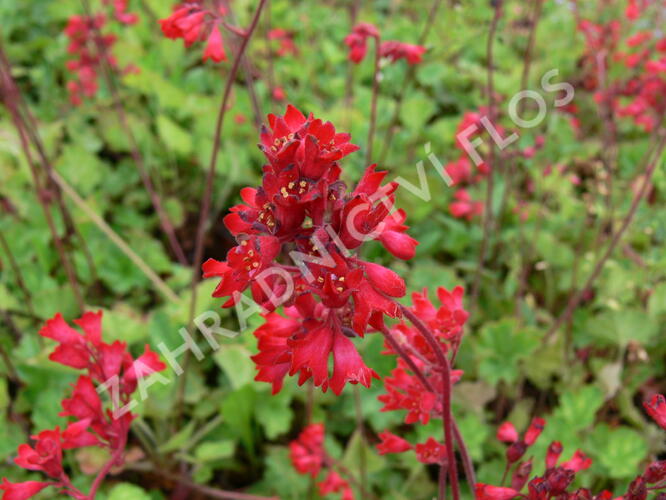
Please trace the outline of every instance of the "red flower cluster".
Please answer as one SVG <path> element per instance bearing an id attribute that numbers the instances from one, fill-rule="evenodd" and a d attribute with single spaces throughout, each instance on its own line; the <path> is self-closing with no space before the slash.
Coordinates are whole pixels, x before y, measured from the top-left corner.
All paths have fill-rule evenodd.
<path id="1" fill-rule="evenodd" d="M 425 464 L 447 464 L 446 447 L 431 437 L 424 443 L 420 443 L 413 446 L 407 441 L 387 431 L 385 431 L 379 434 L 381 441 L 376 447 L 380 455 L 395 453 L 401 453 L 414 449 L 418 461 Z"/>
<path id="2" fill-rule="evenodd" d="M 275 53 L 278 57 L 284 57 L 290 55 L 298 55 L 298 50 L 293 39 L 294 35 L 292 32 L 279 28 L 269 30 L 268 35 L 268 40 L 278 42 L 279 47 Z"/>
<path id="3" fill-rule="evenodd" d="M 647 412 L 655 421 L 662 429 L 666 430 L 666 398 L 660 394 L 656 394 L 651 398 L 649 402 L 644 402 L 644 407 Z"/>
<path id="4" fill-rule="evenodd" d="M 327 469 L 325 478 L 317 484 L 321 497 L 333 493 L 341 493 L 341 500 L 354 500 L 354 495 L 349 483 L 345 480 L 333 469 L 331 461 L 325 452 L 324 445 L 325 428 L 323 424 L 309 424 L 301 433 L 296 440 L 289 443 L 291 463 L 298 473 L 316 478 L 323 469 Z"/>
<path id="5" fill-rule="evenodd" d="M 490 171 L 491 165 L 487 165 L 485 161 L 477 160 L 477 165 L 475 170 L 465 146 L 484 133 L 489 136 L 487 147 L 495 147 L 495 139 L 487 128 L 492 127 L 499 137 L 507 138 L 507 132 L 500 124 L 490 124 L 489 118 L 486 122 L 487 114 L 486 108 L 480 108 L 477 112 L 465 112 L 456 130 L 456 147 L 461 151 L 458 159 L 447 164 L 444 169 L 451 181 L 451 185 L 459 187 L 454 194 L 454 199 L 449 205 L 449 212 L 456 218 L 471 220 L 477 216 L 482 215 L 484 210 L 483 202 L 473 200 L 468 188 L 483 181 Z M 543 136 L 537 136 L 533 146 L 529 146 L 518 152 L 521 157 L 532 158 L 538 150 L 542 148 L 545 142 Z"/>
<path id="6" fill-rule="evenodd" d="M 103 5 L 112 5 L 114 10 L 114 16 L 117 21 L 123 24 L 130 25 L 135 24 L 139 19 L 137 14 L 127 12 L 129 0 L 103 0 Z"/>
<path id="7" fill-rule="evenodd" d="M 663 118 L 666 113 L 666 45 L 666 38 L 658 31 L 638 31 L 630 35 L 625 32 L 634 26 L 641 16 L 646 18 L 650 2 L 633 0 L 629 2 L 626 11 L 627 24 L 614 20 L 604 24 L 596 24 L 588 20 L 582 20 L 577 28 L 585 35 L 586 48 L 583 61 L 585 89 L 595 92 L 595 101 L 604 107 L 605 114 L 611 113 L 621 117 L 629 117 L 646 131 L 652 131 Z M 613 63 L 620 63 L 630 70 L 616 73 L 630 76 L 623 78 L 609 79 L 608 75 L 613 74 Z M 663 1 L 655 2 L 662 10 L 666 5 Z M 643 23 L 648 19 L 640 19 Z M 627 50 L 621 50 L 625 45 Z"/>
<path id="8" fill-rule="evenodd" d="M 379 45 L 379 53 L 380 57 L 389 59 L 392 63 L 400 59 L 405 59 L 411 66 L 420 63 L 423 55 L 426 51 L 425 47 L 406 43 L 398 41 L 385 41 L 380 43 L 380 34 L 377 28 L 373 25 L 369 23 L 360 23 L 353 27 L 352 32 L 345 37 L 344 42 L 349 49 L 348 59 L 358 65 L 364 59 L 367 52 L 367 42 L 368 38 L 374 38 Z"/>
<path id="9" fill-rule="evenodd" d="M 544 428 L 546 423 L 544 419 L 536 417 L 532 421 L 522 439 L 520 437 L 512 423 L 508 422 L 503 423 L 498 429 L 496 436 L 498 440 L 511 445 L 507 448 L 506 455 L 507 462 L 512 465 L 522 458 L 528 448 L 534 444 L 540 435 Z"/>
<path id="10" fill-rule="evenodd" d="M 405 214 L 402 210 L 391 214 L 397 183 L 382 185 L 387 172 L 377 172 L 374 165 L 369 167 L 354 190 L 349 193 L 341 180 L 339 160 L 358 149 L 347 134 L 337 132 L 332 124 L 303 114 L 290 104 L 284 116 L 269 115 L 270 130 L 263 128 L 260 147 L 267 158 L 261 188 L 243 188 L 241 194 L 244 204 L 233 207 L 223 222 L 240 244 L 228 252 L 226 262 L 209 260 L 203 264 L 204 277 L 222 278 L 213 296 L 229 298 L 223 307 L 236 305 L 244 289 L 250 288 L 255 301 L 267 310 L 266 323 L 256 331 L 260 353 L 253 358 L 259 371 L 256 379 L 272 383 L 274 393 L 280 390 L 284 376 L 299 374 L 300 385 L 310 378 L 325 391 L 329 386 L 338 395 L 347 382 L 369 385 L 376 373 L 365 365 L 350 338 L 364 335 L 369 328 L 382 328 L 384 316 L 399 317 L 399 308 L 393 299 L 405 295 L 405 283 L 396 273 L 382 266 L 359 259 L 355 254 L 366 240 L 378 239 L 392 255 L 402 259 L 413 258 L 417 242 L 406 234 Z M 285 306 L 286 318 L 272 312 L 281 305 Z M 334 362 L 333 374 L 329 374 L 328 361 L 332 354 Z M 294 265 L 282 264 L 288 256 Z"/>
<path id="11" fill-rule="evenodd" d="M 509 500 L 516 497 L 525 498 L 531 500 L 547 500 L 552 498 L 565 499 L 592 499 L 592 496 L 586 496 L 582 489 L 570 494 L 567 490 L 574 480 L 576 473 L 591 467 L 592 461 L 578 449 L 571 459 L 558 465 L 559 460 L 563 450 L 561 443 L 557 442 L 550 443 L 545 460 L 545 473 L 541 476 L 529 480 L 532 469 L 532 457 L 525 461 L 519 462 L 529 447 L 535 443 L 545 426 L 545 420 L 535 417 L 521 440 L 513 424 L 506 422 L 500 426 L 497 432 L 497 439 L 510 445 L 506 451 L 507 464 L 506 473 L 513 469 L 511 480 L 511 487 L 499 487 L 481 483 L 477 484 L 475 488 L 477 500 Z M 527 485 L 527 495 L 520 492 Z"/>
<path id="12" fill-rule="evenodd" d="M 227 60 L 222 34 L 219 25 L 224 25 L 223 18 L 227 13 L 225 8 L 221 4 L 214 10 L 205 8 L 202 1 L 191 1 L 175 6 L 172 15 L 159 21 L 164 35 L 168 38 L 173 39 L 182 38 L 186 47 L 189 47 L 196 42 L 206 40 L 206 45 L 203 56 L 204 61 L 210 59 L 218 63 Z"/>
<path id="13" fill-rule="evenodd" d="M 63 450 L 95 446 L 108 449 L 112 456 L 107 467 L 102 469 L 97 485 L 112 466 L 122 465 L 130 424 L 134 417 L 129 411 L 120 416 L 115 413 L 123 405 L 127 404 L 142 378 L 167 368 L 147 345 L 143 354 L 135 360 L 128 351 L 126 344 L 118 341 L 111 344 L 103 342 L 101 329 L 102 313 L 88 312 L 74 322 L 84 331 L 83 335 L 69 326 L 59 314 L 47 322 L 40 332 L 42 336 L 57 341 L 58 345 L 49 357 L 52 361 L 87 372 L 80 376 L 69 398 L 63 400 L 61 416 L 75 419 L 63 430 L 59 428 L 43 431 L 31 438 L 36 442 L 33 446 L 26 444 L 19 446 L 15 464 L 30 471 L 41 471 L 53 480 L 48 482 L 37 482 L 11 483 L 4 478 L 0 490 L 4 491 L 3 500 L 23 500 L 31 497 L 48 486 L 53 486 L 75 499 L 94 499 L 94 490 L 86 496 L 73 486 L 63 467 Z M 107 391 L 112 405 L 107 409 L 94 383 L 108 384 Z"/>
<path id="14" fill-rule="evenodd" d="M 71 16 L 64 31 L 69 40 L 68 51 L 75 59 L 68 61 L 66 67 L 75 77 L 67 83 L 71 103 L 76 106 L 80 105 L 84 97 L 92 97 L 98 92 L 98 73 L 102 64 L 106 64 L 113 70 L 118 70 L 118 64 L 111 50 L 116 41 L 116 36 L 112 34 L 103 34 L 102 30 L 106 24 L 106 17 L 103 13 L 92 16 Z M 134 22 L 135 15 L 126 13 L 123 9 L 120 13 L 116 5 L 116 18 L 122 23 Z M 134 66 L 130 65 L 123 69 L 124 73 L 134 72 L 138 71 Z"/>
<path id="15" fill-rule="evenodd" d="M 442 418 L 441 396 L 445 383 L 438 358 L 432 347 L 417 328 L 402 322 L 391 329 L 390 334 L 396 343 L 397 347 L 387 343 L 385 354 L 398 355 L 397 349 L 407 356 L 424 377 L 432 390 L 426 390 L 423 383 L 413 371 L 406 360 L 400 357 L 396 367 L 384 381 L 386 392 L 378 398 L 384 405 L 382 411 L 406 410 L 405 423 L 410 424 L 418 422 L 426 425 L 433 416 Z M 441 345 L 444 352 L 452 354 L 456 352 L 462 339 L 463 327 L 469 317 L 462 304 L 464 291 L 462 287 L 456 287 L 451 292 L 440 286 L 437 293 L 441 306 L 436 308 L 428 298 L 426 292 L 412 294 L 413 304 L 411 310 L 429 329 Z M 425 463 L 442 463 L 446 455 L 444 446 L 431 438 L 427 443 L 415 446 L 418 459 Z M 382 442 L 378 447 L 380 453 L 396 453 L 411 450 L 411 445 L 405 441 L 399 441 L 389 433 L 382 433 Z M 461 378 L 463 371 L 453 370 L 451 374 L 451 384 L 456 382 Z"/>

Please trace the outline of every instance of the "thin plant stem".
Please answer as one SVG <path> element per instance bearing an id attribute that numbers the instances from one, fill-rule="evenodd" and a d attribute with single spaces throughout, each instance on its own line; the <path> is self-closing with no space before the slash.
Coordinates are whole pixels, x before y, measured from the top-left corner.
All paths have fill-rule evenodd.
<path id="1" fill-rule="evenodd" d="M 410 369 L 421 383 L 426 390 L 436 395 L 435 389 L 412 359 L 395 338 L 389 329 L 385 328 L 380 331 L 388 343 L 397 355 L 405 361 Z M 467 481 L 472 489 L 476 481 L 473 463 L 467 449 L 466 445 L 454 418 L 453 419 L 453 426 L 454 436 L 463 461 L 464 470 L 466 475 Z"/>
<path id="2" fill-rule="evenodd" d="M 261 129 L 262 117 L 261 108 L 254 84 L 254 80 L 252 72 L 252 66 L 247 55 L 244 54 L 241 61 L 243 71 L 248 94 L 250 98 L 254 116 L 254 122 L 257 129 Z M 227 10 L 230 19 L 234 24 L 238 23 L 230 1 L 225 0 L 224 5 Z"/>
<path id="3" fill-rule="evenodd" d="M 488 155 L 488 162 L 489 170 L 487 180 L 486 198 L 484 212 L 483 235 L 472 290 L 472 310 L 475 310 L 477 305 L 480 291 L 481 280 L 492 226 L 492 216 L 494 185 L 494 175 L 497 168 L 495 149 L 494 145 L 490 145 Z M 487 42 L 487 77 L 486 90 L 488 101 L 488 113 L 490 122 L 495 125 L 497 116 L 495 103 L 494 76 L 494 42 L 498 24 L 501 16 L 502 0 L 495 0 L 494 5 L 494 13 L 489 32 Z"/>
<path id="4" fill-rule="evenodd" d="M 126 115 L 114 77 L 113 70 L 108 61 L 107 52 L 102 43 L 101 34 L 95 23 L 90 23 L 95 33 L 94 39 L 100 58 L 100 63 L 105 80 L 112 96 L 113 106 L 121 126 L 127 137 L 131 156 L 157 215 L 161 226 L 167 237 L 170 246 L 180 264 L 186 267 L 187 261 L 184 252 L 176 236 L 174 227 L 163 207 L 161 197 L 157 192 L 146 166 L 138 144 Z M 92 19 L 92 12 L 88 0 L 81 0 L 86 16 Z"/>
<path id="5" fill-rule="evenodd" d="M 51 181 L 49 187 L 53 189 L 56 203 L 62 215 L 66 236 L 71 235 L 76 235 L 87 262 L 93 281 L 97 281 L 97 274 L 92 255 L 84 238 L 75 223 L 71 214 L 63 200 L 62 194 L 57 186 L 51 179 L 54 168 L 47 155 L 38 132 L 38 124 L 17 85 L 16 91 L 14 96 L 16 100 L 16 106 L 18 115 L 22 120 L 29 137 Z M 7 74 L 11 76 L 11 65 L 2 45 L 2 41 L 0 41 L 0 60 L 4 66 Z"/>
<path id="6" fill-rule="evenodd" d="M 405 95 L 408 88 L 415 76 L 417 67 L 410 65 L 403 81 L 399 93 L 396 98 L 395 107 L 387 128 L 382 142 L 383 146 L 379 159 L 379 163 L 383 164 L 390 149 L 393 138 L 395 134 L 395 130 L 400 120 L 400 114 Z M 426 22 L 417 42 L 418 45 L 424 45 L 437 17 L 438 12 L 443 0 L 434 0 L 427 17 Z"/>
<path id="7" fill-rule="evenodd" d="M 610 243 L 603 254 L 598 260 L 592 272 L 580 290 L 571 296 L 565 308 L 557 318 L 542 340 L 542 344 L 546 344 L 563 324 L 569 319 L 580 303 L 583 297 L 601 273 L 607 261 L 615 249 L 635 217 L 638 207 L 648 191 L 651 180 L 658 164 L 660 163 L 661 155 L 666 145 L 666 130 L 662 129 L 657 132 L 658 140 L 653 152 L 646 158 L 647 166 L 644 173 L 642 184 L 634 196 L 630 207 L 619 229 L 614 234 Z"/>
<path id="8" fill-rule="evenodd" d="M 449 361 L 440 344 L 429 329 L 411 310 L 404 306 L 399 304 L 400 309 L 402 313 L 420 332 L 431 347 L 437 358 L 442 370 L 442 401 L 443 423 L 449 475 L 453 500 L 459 500 L 460 494 L 458 481 L 456 460 L 454 450 L 454 437 L 452 421 L 451 400 L 451 369 Z M 440 482 L 440 498 L 443 494 L 441 480 Z"/>
<path id="9" fill-rule="evenodd" d="M 361 490 L 361 497 L 363 500 L 366 498 L 364 492 L 367 488 L 367 467 L 366 444 L 365 428 L 364 427 L 362 401 L 360 392 L 358 385 L 354 385 L 353 390 L 354 403 L 356 418 L 356 432 L 358 433 L 361 444 L 359 451 L 359 470 Z"/>
<path id="10" fill-rule="evenodd" d="M 215 126 L 213 148 L 205 182 L 196 234 L 191 285 L 191 295 L 188 318 L 188 324 L 192 323 L 195 314 L 197 299 L 197 286 L 200 280 L 204 248 L 204 241 L 209 217 L 218 156 L 220 151 L 224 121 L 232 88 L 240 67 L 243 56 L 255 31 L 262 11 L 266 4 L 267 0 L 260 0 L 250 25 L 239 47 L 226 82 Z M 177 401 L 178 414 L 182 414 L 187 369 L 184 374 L 180 377 L 178 390 Z M 189 360 L 189 350 L 184 354 L 183 366 L 187 367 Z"/>
<path id="11" fill-rule="evenodd" d="M 521 77 L 521 82 L 520 86 L 521 90 L 526 90 L 529 83 L 529 78 L 535 43 L 537 30 L 543 8 L 543 4 L 544 0 L 534 0 L 534 14 L 531 20 L 531 23 L 527 46 L 525 51 L 524 58 L 523 71 Z M 525 99 L 521 99 L 518 109 L 521 116 L 523 112 L 525 104 Z"/>
<path id="12" fill-rule="evenodd" d="M 347 64 L 347 72 L 345 86 L 345 115 L 347 123 L 347 128 L 349 128 L 350 124 L 354 95 L 354 64 Z M 355 0 L 351 0 L 348 5 L 350 24 L 352 29 L 356 24 L 358 16 L 358 12 L 360 3 Z"/>
<path id="13" fill-rule="evenodd" d="M 34 184 L 36 197 L 41 206 L 60 260 L 80 311 L 84 310 L 85 306 L 73 266 L 65 249 L 63 242 L 58 233 L 53 216 L 44 197 L 44 193 L 37 168 L 32 155 L 28 137 L 25 128 L 25 124 L 21 119 L 19 112 L 16 106 L 17 100 L 14 96 L 19 92 L 11 75 L 7 72 L 8 68 L 3 68 L 1 85 L 2 89 L 0 93 L 4 99 L 4 103 L 11 115 L 20 140 L 23 151 L 30 169 Z"/>
<path id="14" fill-rule="evenodd" d="M 96 213 L 60 175 L 54 172 L 53 177 L 55 181 L 69 199 L 70 198 L 103 233 L 118 247 L 120 251 L 132 261 L 164 296 L 169 300 L 176 303 L 180 301 L 178 297 L 171 289 L 150 267 L 141 257 L 132 250 L 129 246 L 109 225 L 103 218 Z"/>
<path id="15" fill-rule="evenodd" d="M 186 485 L 193 490 L 206 496 L 206 497 L 224 500 L 279 500 L 278 497 L 268 497 L 224 490 L 216 488 L 201 485 L 192 481 L 183 475 L 175 474 L 163 469 L 154 467 L 151 463 L 139 462 L 141 463 L 127 464 L 125 468 L 132 471 L 153 473 L 171 481 Z"/>
<path id="16" fill-rule="evenodd" d="M 30 314 L 35 315 L 30 293 L 24 280 L 22 272 L 14 256 L 8 243 L 1 230 L 0 231 L 0 245 L 6 255 L 12 269 L 16 277 L 16 281 L 24 297 L 26 305 Z"/>
<path id="17" fill-rule="evenodd" d="M 371 104 L 369 129 L 368 134 L 365 165 L 369 165 L 372 160 L 374 136 L 375 135 L 377 116 L 377 104 L 379 93 L 380 63 L 381 62 L 380 45 L 380 38 L 376 36 L 374 40 L 375 46 L 375 54 L 374 63 L 373 82 Z"/>

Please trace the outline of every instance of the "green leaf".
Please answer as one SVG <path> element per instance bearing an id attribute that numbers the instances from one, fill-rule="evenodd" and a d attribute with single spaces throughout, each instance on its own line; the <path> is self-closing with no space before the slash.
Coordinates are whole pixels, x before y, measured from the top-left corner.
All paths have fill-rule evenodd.
<path id="1" fill-rule="evenodd" d="M 603 392 L 598 388 L 594 386 L 586 386 L 576 391 L 567 391 L 561 396 L 560 405 L 556 413 L 564 419 L 569 425 L 572 430 L 581 430 L 590 426 L 594 423 L 596 411 L 600 408 L 604 400 Z"/>
<path id="2" fill-rule="evenodd" d="M 225 345 L 213 356 L 218 365 L 223 369 L 230 380 L 233 388 L 238 389 L 253 380 L 255 370 L 253 362 L 251 361 L 249 351 L 240 345 Z"/>
<path id="3" fill-rule="evenodd" d="M 258 422 L 263 427 L 267 437 L 272 440 L 289 431 L 294 414 L 290 407 L 291 399 L 291 395 L 284 390 L 278 394 L 273 396 L 267 395 L 258 399 L 255 411 L 255 415 Z"/>
<path id="4" fill-rule="evenodd" d="M 657 285 L 654 289 L 649 299 L 648 306 L 648 310 L 651 318 L 655 319 L 666 314 L 666 282 Z"/>
<path id="5" fill-rule="evenodd" d="M 190 421 L 186 426 L 174 435 L 158 448 L 160 453 L 167 453 L 178 450 L 183 448 L 183 447 L 191 437 L 195 427 L 195 421 Z"/>
<path id="6" fill-rule="evenodd" d="M 151 496 L 146 491 L 140 487 L 129 483 L 122 483 L 114 486 L 106 500 L 151 500 Z"/>
<path id="7" fill-rule="evenodd" d="M 192 152 L 192 141 L 190 135 L 181 127 L 165 115 L 159 115 L 157 119 L 157 125 L 159 134 L 162 140 L 168 149 L 182 155 L 186 155 Z"/>
<path id="8" fill-rule="evenodd" d="M 479 341 L 476 345 L 477 353 L 481 361 L 479 365 L 479 373 L 483 379 L 492 384 L 496 384 L 501 380 L 510 383 L 517 379 L 519 371 L 519 363 L 533 352 L 539 344 L 537 331 L 527 328 L 519 328 L 513 319 L 505 319 L 498 322 L 488 324 L 482 329 Z"/>
<path id="9" fill-rule="evenodd" d="M 235 444 L 233 440 L 220 440 L 222 441 L 210 442 L 206 442 L 197 447 L 194 454 L 197 462 L 201 463 L 214 461 L 232 457 L 235 449 Z"/>
<path id="10" fill-rule="evenodd" d="M 607 471 L 612 478 L 630 478 L 635 476 L 641 462 L 648 455 L 648 447 L 643 437 L 638 432 L 624 426 L 613 430 L 604 424 L 596 427 L 591 437 L 591 441 L 594 445 L 594 457 Z"/>
<path id="11" fill-rule="evenodd" d="M 240 437 L 242 444 L 252 453 L 254 449 L 254 437 L 253 420 L 256 396 L 255 388 L 250 385 L 245 385 L 240 389 L 229 394 L 225 397 L 221 405 L 221 413 L 226 422 Z"/>
<path id="12" fill-rule="evenodd" d="M 586 326 L 587 333 L 598 340 L 608 344 L 624 347 L 631 341 L 647 344 L 651 341 L 658 331 L 657 325 L 654 320 L 643 311 L 636 309 L 627 309 L 619 311 L 607 311 L 591 318 L 587 321 Z"/>

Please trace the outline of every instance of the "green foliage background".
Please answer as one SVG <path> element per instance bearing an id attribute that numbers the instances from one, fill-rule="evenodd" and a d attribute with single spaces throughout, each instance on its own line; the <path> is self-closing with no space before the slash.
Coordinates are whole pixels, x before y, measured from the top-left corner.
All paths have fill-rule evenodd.
<path id="1" fill-rule="evenodd" d="M 537 470 L 551 440 L 562 440 L 567 458 L 579 447 L 594 459 L 594 466 L 577 478 L 581 485 L 622 490 L 647 460 L 664 451 L 663 436 L 646 419 L 638 403 L 652 390 L 664 390 L 666 291 L 666 206 L 666 175 L 661 167 L 654 176 L 655 202 L 643 204 L 619 251 L 612 255 L 587 302 L 546 347 L 540 342 L 577 282 L 579 286 L 602 251 L 595 222 L 607 216 L 603 198 L 595 195 L 600 168 L 601 128 L 591 95 L 579 90 L 575 102 L 581 110 L 583 137 L 576 138 L 564 113 L 550 112 L 541 127 L 521 132 L 521 148 L 544 134 L 546 146 L 531 159 L 513 159 L 517 171 L 533 180 L 533 192 L 520 193 L 530 216 L 522 222 L 514 212 L 519 199 L 509 198 L 501 213 L 482 280 L 479 308 L 474 312 L 457 365 L 466 372 L 455 392 L 455 411 L 482 480 L 497 483 L 503 471 L 503 447 L 494 438 L 496 425 L 509 418 L 522 430 L 536 413 L 549 420 L 533 452 Z M 69 16 L 83 11 L 79 0 L 0 0 L 1 36 L 18 81 L 38 121 L 40 134 L 57 170 L 178 295 L 179 303 L 167 302 L 142 273 L 83 212 L 67 201 L 93 259 L 96 275 L 92 273 L 80 243 L 72 237 L 68 244 L 89 308 L 103 308 L 105 338 L 126 340 L 137 352 L 146 343 L 179 346 L 179 331 L 187 322 L 191 270 L 174 262 L 130 155 L 128 140 L 116 117 L 108 88 L 76 109 L 69 104 L 65 88 L 68 41 L 62 32 Z M 149 399 L 140 406 L 132 442 L 167 469 L 181 460 L 190 465 L 195 482 L 289 499 L 314 498 L 309 480 L 293 472 L 286 445 L 304 426 L 307 390 L 288 380 L 279 396 L 270 397 L 270 386 L 253 381 L 254 319 L 242 334 L 188 369 L 185 419 L 174 421 L 177 383 L 153 385 Z M 396 262 L 376 246 L 365 255 L 405 275 L 410 291 L 462 284 L 471 288 L 482 238 L 481 221 L 465 222 L 452 217 L 447 208 L 453 193 L 426 161 L 425 143 L 443 164 L 458 158 L 454 134 L 464 112 L 485 106 L 486 40 L 492 10 L 486 0 L 442 5 L 426 43 L 428 51 L 403 99 L 396 136 L 381 167 L 418 185 L 414 165 L 424 159 L 432 196 L 428 203 L 404 192 L 398 203 L 407 210 L 411 233 L 422 243 L 413 262 Z M 0 345 L 9 353 L 20 382 L 11 380 L 9 367 L 0 360 L 0 475 L 16 480 L 37 477 L 10 465 L 16 446 L 41 429 L 63 424 L 55 410 L 75 375 L 46 359 L 51 346 L 37 335 L 40 324 L 57 312 L 76 318 L 77 306 L 62 270 L 10 117 L 0 113 L 0 197 L 14 208 L 0 213 L 0 229 L 21 269 L 34 310 L 31 314 L 3 250 L 0 283 Z M 121 78 L 122 102 L 152 177 L 189 256 L 221 93 L 230 65 L 202 64 L 200 45 L 186 51 L 180 43 L 163 38 L 151 18 L 168 16 L 170 1 L 144 0 L 130 2 L 142 19 L 135 27 L 114 27 L 119 37 L 115 50 L 121 66 L 134 63 L 142 72 Z M 293 104 L 350 131 L 363 150 L 346 160 L 345 179 L 353 183 L 362 173 L 371 94 L 372 64 L 353 67 L 353 107 L 344 106 L 348 64 L 343 40 L 351 26 L 346 2 L 271 1 L 271 25 L 293 31 L 300 54 L 275 60 L 275 78 Z M 233 242 L 220 223 L 228 208 L 239 201 L 238 188 L 259 183 L 262 162 L 250 99 L 241 78 L 233 90 L 214 187 L 215 223 L 207 239 L 206 256 L 222 259 Z M 554 67 L 560 81 L 578 82 L 583 42 L 566 2 L 546 2 L 536 41 L 530 88 L 538 89 L 540 76 Z M 381 499 L 432 498 L 437 472 L 421 466 L 412 455 L 380 457 L 371 445 L 365 451 L 370 484 Z M 527 2 L 507 0 L 496 43 L 495 78 L 503 112 L 519 87 L 527 38 Z M 341 397 L 315 392 L 314 420 L 327 423 L 327 450 L 355 472 L 363 443 L 356 429 L 353 392 L 349 386 Z M 358 20 L 376 23 L 385 38 L 416 43 L 431 1 L 379 0 L 363 4 Z M 621 122 L 619 164 L 612 196 L 618 220 L 627 210 L 648 137 L 628 122 Z M 381 383 L 359 391 L 369 438 L 388 428 L 417 441 L 441 434 L 437 422 L 424 427 L 403 427 L 403 414 L 380 412 Z M 168 482 L 128 470 L 109 481 L 101 499 L 167 499 Z M 376 149 L 380 149 L 408 68 L 402 63 L 383 68 Z M 384 376 L 394 361 L 381 355 L 381 339 L 372 335 L 359 344 L 367 363 Z M 235 317 L 209 297 L 215 282 L 201 283 L 197 311 L 218 310 L 226 328 L 237 329 Z M 267 72 L 264 24 L 250 46 L 250 59 L 261 75 Z M 547 165 L 563 165 L 586 174 L 581 187 L 574 186 L 561 175 L 542 176 Z M 284 109 L 270 98 L 265 77 L 254 82 L 263 114 Z M 531 265 L 525 298 L 516 308 L 516 292 L 524 255 Z M 75 472 L 104 458 L 92 450 L 68 458 Z M 246 25 L 255 2 L 233 1 L 240 25 Z M 502 200 L 506 176 L 499 175 L 494 199 Z M 485 183 L 470 190 L 474 199 L 483 199 Z M 75 473 L 77 485 L 85 485 L 90 477 Z M 593 17 L 597 9 L 586 2 L 583 11 Z M 617 18 L 624 5 L 616 1 Z M 543 93 L 550 106 L 554 95 Z"/>

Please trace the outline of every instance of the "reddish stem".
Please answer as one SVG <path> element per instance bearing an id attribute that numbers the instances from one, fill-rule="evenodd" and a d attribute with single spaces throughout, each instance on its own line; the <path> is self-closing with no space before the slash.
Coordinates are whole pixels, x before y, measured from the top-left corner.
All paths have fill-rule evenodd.
<path id="1" fill-rule="evenodd" d="M 657 132 L 658 141 L 656 146 L 652 153 L 648 155 L 647 160 L 648 163 L 643 177 L 643 181 L 638 191 L 633 198 L 631 206 L 623 221 L 621 226 L 614 235 L 611 242 L 602 256 L 597 262 L 592 272 L 586 281 L 584 285 L 578 292 L 571 296 L 566 307 L 562 312 L 543 338 L 542 344 L 546 344 L 559 328 L 564 323 L 569 319 L 580 303 L 584 295 L 591 287 L 594 282 L 601 273 L 607 261 L 615 249 L 624 234 L 633 221 L 640 203 L 647 193 L 652 177 L 660 160 L 662 151 L 666 145 L 666 130 L 662 129 Z"/>
<path id="2" fill-rule="evenodd" d="M 210 211 L 212 195 L 218 156 L 221 146 L 221 137 L 230 95 L 245 52 L 256 28 L 262 11 L 268 0 L 260 0 L 246 35 L 242 40 L 236 55 L 225 86 L 216 122 L 214 137 L 214 143 L 209 166 L 205 182 L 205 188 L 202 200 L 196 234 L 195 247 L 193 263 L 193 271 L 191 283 L 191 297 L 189 309 L 189 320 L 187 324 L 191 324 L 195 313 L 197 298 L 197 285 L 200 281 L 204 247 L 204 242 Z M 183 364 L 186 372 L 180 378 L 177 397 L 178 413 L 180 414 L 182 410 L 189 353 L 189 350 L 184 356 Z"/>
<path id="3" fill-rule="evenodd" d="M 125 131 L 130 147 L 130 153 L 142 180 L 143 185 L 148 193 L 163 230 L 178 261 L 183 266 L 188 264 L 183 250 L 176 236 L 174 227 L 163 207 L 162 201 L 156 190 L 144 163 L 138 144 L 127 119 L 113 75 L 113 70 L 110 65 L 107 55 L 107 51 L 102 42 L 102 34 L 95 23 L 90 23 L 94 32 L 94 41 L 100 57 L 100 64 L 103 74 L 112 96 L 113 105 L 122 129 Z M 81 0 L 87 17 L 92 18 L 92 12 L 88 0 Z"/>
<path id="4" fill-rule="evenodd" d="M 452 390 L 451 381 L 451 369 L 449 361 L 444 352 L 441 345 L 428 328 L 411 310 L 404 306 L 399 304 L 399 306 L 403 314 L 422 334 L 433 350 L 439 362 L 442 369 L 442 404 L 444 435 L 448 461 L 448 469 L 452 492 L 453 500 L 459 500 L 460 494 L 458 481 L 456 460 L 454 450 L 454 438 L 451 405 L 451 394 Z M 440 498 L 444 498 L 444 493 L 441 480 L 440 483 Z"/>
<path id="5" fill-rule="evenodd" d="M 496 162 L 495 146 L 494 144 L 489 147 L 487 163 L 489 168 L 484 213 L 483 234 L 473 286 L 472 293 L 472 310 L 476 309 L 480 291 L 481 279 L 488 245 L 491 234 L 494 185 L 494 177 L 495 171 L 499 166 Z M 489 32 L 487 43 L 487 79 L 486 90 L 488 101 L 488 117 L 491 123 L 495 126 L 497 117 L 494 94 L 494 53 L 493 49 L 495 36 L 501 14 L 502 0 L 494 0 L 494 13 Z"/>
<path id="6" fill-rule="evenodd" d="M 410 369 L 419 380 L 425 389 L 435 395 L 437 392 L 430 382 L 425 376 L 420 368 L 416 364 L 409 354 L 403 348 L 388 329 L 384 328 L 381 332 L 394 352 L 400 356 L 407 364 Z M 453 426 L 453 431 L 457 446 L 460 452 L 468 484 L 472 490 L 476 480 L 473 463 L 467 449 L 465 442 L 454 418 L 452 416 Z"/>
<path id="7" fill-rule="evenodd" d="M 375 56 L 373 80 L 373 84 L 371 106 L 371 111 L 366 154 L 366 165 L 370 165 L 372 158 L 374 137 L 376 128 L 377 110 L 377 103 L 379 91 L 380 55 L 380 37 L 374 37 L 375 47 Z"/>

